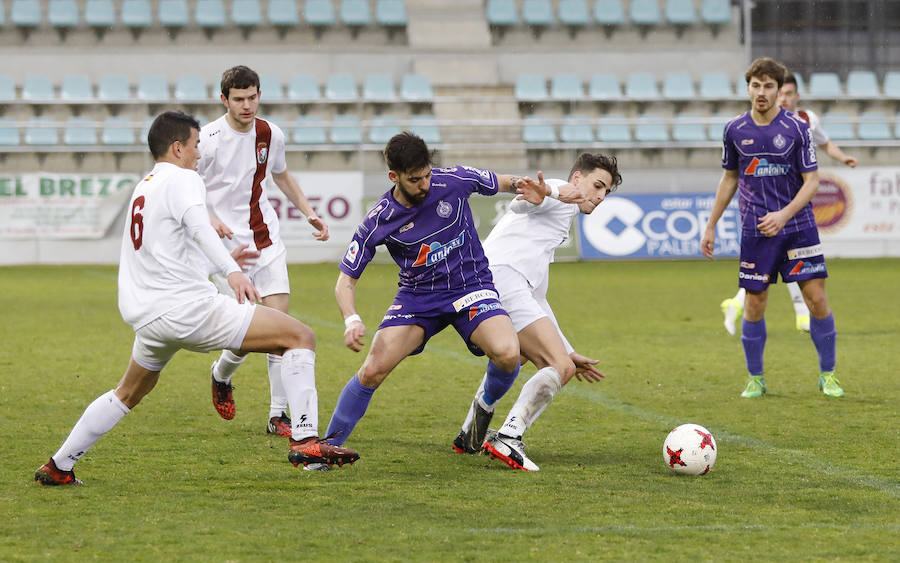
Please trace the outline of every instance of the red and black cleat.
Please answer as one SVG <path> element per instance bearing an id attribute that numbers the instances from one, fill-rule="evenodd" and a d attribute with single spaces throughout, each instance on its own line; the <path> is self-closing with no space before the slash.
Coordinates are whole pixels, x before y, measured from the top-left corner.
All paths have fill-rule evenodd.
<path id="1" fill-rule="evenodd" d="M 67 471 L 59 470 L 51 457 L 50 460 L 36 471 L 34 476 L 34 480 L 45 486 L 83 485 L 82 481 L 76 478 L 72 470 Z"/>
<path id="2" fill-rule="evenodd" d="M 317 437 L 311 437 L 300 441 L 290 440 L 290 449 L 288 457 L 289 461 L 296 467 L 301 464 L 305 466 L 309 464 L 326 464 L 330 466 L 336 464 L 340 467 L 346 464 L 352 464 L 361 457 L 356 451 L 331 444 L 325 440 Z"/>

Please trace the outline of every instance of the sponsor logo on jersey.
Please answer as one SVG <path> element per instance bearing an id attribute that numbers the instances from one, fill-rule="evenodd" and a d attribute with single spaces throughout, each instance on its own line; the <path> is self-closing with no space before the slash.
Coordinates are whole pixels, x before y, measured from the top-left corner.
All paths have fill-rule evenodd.
<path id="1" fill-rule="evenodd" d="M 486 180 L 490 179 L 490 172 L 486 170 L 481 169 L 468 166 L 461 166 L 463 169 L 476 174 L 482 178 Z"/>
<path id="2" fill-rule="evenodd" d="M 350 244 L 345 255 L 344 259 L 349 263 L 354 264 L 358 257 L 359 249 L 359 245 L 357 241 L 353 240 Z"/>
<path id="3" fill-rule="evenodd" d="M 780 149 L 784 148 L 786 144 L 786 140 L 785 137 L 780 134 L 778 134 L 773 138 L 773 143 L 776 148 Z"/>
<path id="4" fill-rule="evenodd" d="M 399 229 L 398 233 L 402 233 L 407 231 L 413 228 L 414 226 L 414 222 L 411 222 L 404 225 Z"/>
<path id="5" fill-rule="evenodd" d="M 452 206 L 448 203 L 442 200 L 438 203 L 436 211 L 438 215 L 442 218 L 448 218 L 452 213 Z"/>
<path id="6" fill-rule="evenodd" d="M 441 173 L 452 173 L 457 171 L 457 167 L 452 167 L 448 168 L 434 168 L 433 170 L 438 172 Z"/>
<path id="7" fill-rule="evenodd" d="M 501 309 L 502 305 L 498 302 L 489 303 L 471 306 L 468 312 L 468 317 L 470 321 L 477 316 L 486 312 Z"/>
<path id="8" fill-rule="evenodd" d="M 143 181 L 148 181 L 155 175 L 151 174 L 146 177 L 145 177 Z"/>
<path id="9" fill-rule="evenodd" d="M 458 312 L 471 305 L 479 301 L 490 299 L 496 300 L 500 298 L 495 291 L 488 289 L 482 289 L 470 293 L 453 302 L 452 305 L 455 311 Z"/>
<path id="10" fill-rule="evenodd" d="M 752 262 L 748 262 L 742 261 L 740 263 L 740 268 L 745 269 L 754 269 L 756 266 L 756 264 Z"/>
<path id="11" fill-rule="evenodd" d="M 367 218 L 371 219 L 385 208 L 387 204 L 384 200 L 378 202 L 378 204 L 373 207 L 367 214 Z"/>
<path id="12" fill-rule="evenodd" d="M 263 164 L 266 162 L 268 154 L 268 145 L 264 142 L 257 143 L 256 152 L 258 164 Z"/>
<path id="13" fill-rule="evenodd" d="M 825 263 L 806 263 L 800 260 L 792 269 L 788 275 L 803 275 L 824 272 L 826 271 L 826 267 Z"/>
<path id="14" fill-rule="evenodd" d="M 746 138 L 748 139 L 742 139 L 740 145 L 745 146 L 753 145 L 755 141 L 754 140 L 753 138 Z"/>
<path id="15" fill-rule="evenodd" d="M 769 280 L 769 274 L 747 273 L 740 271 L 739 274 L 739 278 L 742 279 L 765 282 L 767 283 Z"/>
<path id="16" fill-rule="evenodd" d="M 786 175 L 790 169 L 790 165 L 786 164 L 769 164 L 767 160 L 754 157 L 746 168 L 744 172 L 745 175 L 757 177 L 765 177 Z"/>
<path id="17" fill-rule="evenodd" d="M 421 245 L 416 261 L 412 265 L 413 267 L 420 266 L 431 266 L 440 261 L 445 260 L 452 250 L 461 246 L 464 242 L 465 232 L 461 232 L 459 236 L 443 245 L 438 242 Z"/>
<path id="18" fill-rule="evenodd" d="M 391 311 L 398 310 L 402 309 L 403 305 L 401 304 L 394 304 L 390 306 L 388 310 Z"/>
<path id="19" fill-rule="evenodd" d="M 794 260 L 811 257 L 812 256 L 818 256 L 823 254 L 822 244 L 816 244 L 816 245 L 805 247 L 790 249 L 787 252 L 787 259 Z"/>

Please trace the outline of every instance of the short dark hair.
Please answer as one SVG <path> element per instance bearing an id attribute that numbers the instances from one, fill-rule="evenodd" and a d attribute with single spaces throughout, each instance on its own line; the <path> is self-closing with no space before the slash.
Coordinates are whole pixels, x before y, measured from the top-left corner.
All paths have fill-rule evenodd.
<path id="1" fill-rule="evenodd" d="M 575 161 L 569 174 L 570 181 L 575 172 L 579 170 L 583 174 L 588 174 L 597 168 L 608 171 L 611 176 L 611 180 L 610 191 L 614 191 L 622 183 L 622 178 L 617 166 L 617 160 L 615 156 L 598 153 L 582 153 Z"/>
<path id="2" fill-rule="evenodd" d="M 405 131 L 393 136 L 387 143 L 383 152 L 388 168 L 394 172 L 407 173 L 425 168 L 432 164 L 432 155 L 423 139 L 412 133 Z"/>
<path id="3" fill-rule="evenodd" d="M 793 73 L 787 72 L 784 78 L 784 80 L 782 86 L 788 84 L 793 84 L 796 88 L 798 85 L 796 78 Z"/>
<path id="4" fill-rule="evenodd" d="M 221 85 L 221 91 L 227 100 L 230 94 L 230 89 L 240 89 L 249 88 L 254 85 L 259 93 L 260 87 L 260 80 L 258 74 L 248 67 L 240 65 L 231 68 L 225 71 L 222 76 Z"/>
<path id="5" fill-rule="evenodd" d="M 748 85 L 752 77 L 760 78 L 764 76 L 768 76 L 776 81 L 779 88 L 783 85 L 787 71 L 786 67 L 780 63 L 769 57 L 762 57 L 753 61 L 745 74 L 745 79 Z"/>
<path id="6" fill-rule="evenodd" d="M 147 141 L 151 153 L 154 159 L 158 160 L 166 155 L 170 146 L 176 141 L 186 143 L 190 137 L 193 129 L 200 130 L 200 123 L 192 116 L 179 111 L 166 111 L 155 118 L 149 129 Z"/>

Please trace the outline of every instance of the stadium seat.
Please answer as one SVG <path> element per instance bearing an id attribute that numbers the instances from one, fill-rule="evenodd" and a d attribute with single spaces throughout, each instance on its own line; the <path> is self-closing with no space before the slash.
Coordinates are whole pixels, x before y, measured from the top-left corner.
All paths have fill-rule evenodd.
<path id="1" fill-rule="evenodd" d="M 259 0 L 234 0 L 231 8 L 230 17 L 232 23 L 239 27 L 246 28 L 250 28 L 258 26 L 262 24 L 262 9 Z"/>
<path id="2" fill-rule="evenodd" d="M 712 116 L 712 121 L 707 126 L 707 135 L 710 140 L 720 142 L 723 140 L 724 128 L 729 121 L 734 118 L 734 115 L 721 113 Z"/>
<path id="3" fill-rule="evenodd" d="M 65 75 L 62 80 L 60 90 L 60 99 L 68 101 L 89 101 L 94 99 L 93 88 L 90 78 L 86 75 Z"/>
<path id="4" fill-rule="evenodd" d="M 719 72 L 710 72 L 702 75 L 700 82 L 699 94 L 701 98 L 712 99 L 729 99 L 735 96 L 730 78 L 727 74 Z"/>
<path id="5" fill-rule="evenodd" d="M 23 30 L 26 34 L 30 30 L 40 26 L 43 19 L 39 0 L 13 0 L 10 12 L 10 20 L 13 25 Z"/>
<path id="6" fill-rule="evenodd" d="M 379 116 L 373 118 L 369 127 L 367 136 L 368 142 L 382 146 L 386 144 L 394 135 L 402 131 L 395 117 L 391 116 Z"/>
<path id="7" fill-rule="evenodd" d="M 348 74 L 333 74 L 328 77 L 325 88 L 325 98 L 333 102 L 345 102 L 357 100 L 358 96 L 357 86 L 354 77 Z"/>
<path id="8" fill-rule="evenodd" d="M 287 94 L 288 99 L 292 101 L 305 102 L 317 101 L 321 99 L 321 94 L 319 86 L 315 76 L 303 74 L 299 75 L 295 75 L 290 78 L 288 83 Z"/>
<path id="9" fill-rule="evenodd" d="M 80 19 L 78 6 L 75 0 L 50 0 L 48 6 L 47 15 L 48 23 L 55 28 L 67 29 L 77 27 Z"/>
<path id="10" fill-rule="evenodd" d="M 631 0 L 630 5 L 630 18 L 632 23 L 642 27 L 659 25 L 661 21 L 658 2 L 657 0 Z"/>
<path id="11" fill-rule="evenodd" d="M 821 98 L 836 99 L 842 97 L 843 93 L 839 78 L 836 73 L 828 72 L 815 72 L 810 75 L 810 82 L 808 96 L 816 98 Z"/>
<path id="12" fill-rule="evenodd" d="M 121 9 L 121 16 L 122 24 L 136 34 L 146 28 L 152 26 L 153 22 L 152 9 L 149 0 L 124 0 Z"/>
<path id="13" fill-rule="evenodd" d="M 54 99 L 54 88 L 50 78 L 44 75 L 29 75 L 24 78 L 22 85 L 22 89 L 21 96 L 23 100 L 30 102 L 39 102 L 50 101 Z"/>
<path id="14" fill-rule="evenodd" d="M 694 88 L 693 80 L 690 74 L 682 72 L 671 72 L 664 77 L 662 93 L 665 98 L 672 100 L 683 100 L 694 99 L 696 95 Z"/>
<path id="15" fill-rule="evenodd" d="M 883 85 L 883 92 L 885 97 L 896 100 L 900 100 L 900 71 L 890 71 L 885 74 Z"/>
<path id="16" fill-rule="evenodd" d="M 530 115 L 524 118 L 522 134 L 523 141 L 528 144 L 551 144 L 557 142 L 557 136 L 553 125 L 549 123 L 546 117 Z"/>
<path id="17" fill-rule="evenodd" d="M 93 146 L 97 145 L 97 133 L 95 128 L 92 124 L 92 119 L 84 117 L 72 117 L 67 120 L 63 132 L 63 141 L 65 145 L 74 146 Z"/>
<path id="18" fill-rule="evenodd" d="M 701 8 L 701 18 L 704 23 L 712 25 L 723 25 L 731 22 L 731 4 L 730 0 L 703 0 Z"/>
<path id="19" fill-rule="evenodd" d="M 180 75 L 175 82 L 174 95 L 175 100 L 183 102 L 210 102 L 208 94 L 207 86 L 203 77 L 199 75 Z"/>
<path id="20" fill-rule="evenodd" d="M 676 118 L 672 128 L 672 140 L 679 142 L 702 142 L 707 141 L 707 136 L 706 129 L 703 123 L 703 118 L 697 115 L 689 114 L 679 114 Z"/>
<path id="21" fill-rule="evenodd" d="M 665 16 L 667 21 L 671 24 L 677 26 L 685 26 L 697 23 L 697 17 L 694 8 L 693 0 L 666 0 L 665 9 Z"/>
<path id="22" fill-rule="evenodd" d="M 104 122 L 103 129 L 101 135 L 101 143 L 104 145 L 135 145 L 135 131 L 129 119 L 122 117 L 108 117 Z"/>
<path id="23" fill-rule="evenodd" d="M 802 95 L 806 94 L 806 90 L 805 83 L 801 74 L 793 73 L 795 79 L 797 83 L 797 92 Z M 738 83 L 739 91 L 741 91 L 746 84 L 746 81 L 743 75 L 739 78 Z"/>
<path id="24" fill-rule="evenodd" d="M 356 29 L 371 25 L 371 16 L 367 0 L 341 0 L 339 12 L 341 21 L 345 26 Z"/>
<path id="25" fill-rule="evenodd" d="M 828 134 L 831 139 L 835 141 L 856 140 L 857 138 L 851 118 L 845 113 L 830 112 L 822 115 L 822 124 L 823 128 Z"/>
<path id="26" fill-rule="evenodd" d="M 37 117 L 32 118 L 25 130 L 24 137 L 25 144 L 31 146 L 55 146 L 59 144 L 59 137 L 57 127 L 51 124 L 54 120 L 44 117 Z"/>
<path id="27" fill-rule="evenodd" d="M 377 0 L 375 8 L 375 19 L 378 25 L 389 27 L 405 27 L 408 22 L 404 0 Z"/>
<path id="28" fill-rule="evenodd" d="M 628 143 L 632 142 L 631 132 L 625 115 L 621 114 L 609 114 L 600 117 L 597 129 L 597 140 L 606 143 Z"/>
<path id="29" fill-rule="evenodd" d="M 880 95 L 877 78 L 874 72 L 866 70 L 849 71 L 846 84 L 848 96 L 855 98 L 864 99 L 878 98 Z"/>
<path id="30" fill-rule="evenodd" d="M 331 0 L 306 0 L 304 8 L 304 18 L 307 24 L 315 28 L 319 31 L 324 28 L 335 25 L 335 18 L 334 9 Z"/>
<path id="31" fill-rule="evenodd" d="M 434 98 L 434 92 L 430 81 L 426 75 L 418 74 L 405 74 L 401 80 L 400 94 L 402 98 L 408 102 L 431 102 Z"/>
<path id="32" fill-rule="evenodd" d="M 172 30 L 188 26 L 189 24 L 189 10 L 186 0 L 160 0 L 158 11 L 158 20 L 162 26 Z"/>
<path id="33" fill-rule="evenodd" d="M 547 85 L 544 76 L 535 74 L 522 74 L 517 77 L 515 88 L 515 97 L 520 101 L 540 101 L 548 99 Z"/>
<path id="34" fill-rule="evenodd" d="M 618 77 L 612 74 L 604 73 L 600 73 L 592 76 L 589 85 L 588 95 L 590 99 L 601 101 L 607 100 L 616 101 L 620 99 L 622 95 L 621 86 Z"/>
<path id="35" fill-rule="evenodd" d="M 16 100 L 15 84 L 12 78 L 7 75 L 0 75 L 0 103 L 12 102 Z"/>
<path id="36" fill-rule="evenodd" d="M 591 16 L 588 8 L 586 0 L 560 0 L 557 9 L 557 19 L 564 25 L 574 29 L 585 27 L 590 21 Z"/>
<path id="37" fill-rule="evenodd" d="M 608 30 L 615 26 L 623 26 L 626 22 L 625 11 L 623 5 L 622 0 L 596 0 L 593 13 L 595 21 L 599 24 L 607 27 Z"/>
<path id="38" fill-rule="evenodd" d="M 626 96 L 635 100 L 647 100 L 660 98 L 655 76 L 649 73 L 633 73 L 628 76 L 626 83 L 625 92 Z"/>
<path id="39" fill-rule="evenodd" d="M 560 127 L 560 140 L 563 142 L 583 145 L 587 145 L 594 142 L 594 135 L 589 116 L 583 115 L 571 114 L 564 117 L 563 123 Z"/>
<path id="40" fill-rule="evenodd" d="M 858 136 L 860 140 L 874 141 L 889 140 L 893 138 L 889 127 L 887 115 L 880 111 L 865 111 L 859 117 L 858 131 Z"/>
<path id="41" fill-rule="evenodd" d="M 96 30 L 101 34 L 116 25 L 116 13 L 115 6 L 112 0 L 86 0 L 84 11 L 84 15 L 85 23 Z"/>
<path id="42" fill-rule="evenodd" d="M 387 74 L 370 74 L 365 77 L 363 85 L 363 99 L 368 102 L 384 102 L 384 103 L 396 101 L 397 97 L 392 76 Z"/>
<path id="43" fill-rule="evenodd" d="M 552 99 L 561 101 L 578 100 L 584 99 L 585 95 L 583 85 L 580 77 L 575 74 L 560 74 L 552 76 L 551 83 L 550 95 Z"/>
<path id="44" fill-rule="evenodd" d="M 554 20 L 553 10 L 549 0 L 523 0 L 522 9 L 522 16 L 523 22 L 527 25 L 538 28 L 553 26 Z"/>
<path id="45" fill-rule="evenodd" d="M 6 118 L 0 118 L 0 146 L 5 147 L 14 147 L 20 145 L 19 131 L 14 120 Z"/>
<path id="46" fill-rule="evenodd" d="M 436 119 L 433 115 L 419 114 L 410 117 L 409 131 L 417 135 L 425 141 L 429 145 L 437 144 L 441 142 L 440 130 Z"/>
<path id="47" fill-rule="evenodd" d="M 222 0 L 195 0 L 195 6 L 194 17 L 195 23 L 209 33 L 215 30 L 222 28 L 226 25 L 226 14 L 223 2 Z"/>
<path id="48" fill-rule="evenodd" d="M 328 143 L 325 125 L 320 118 L 308 116 L 299 116 L 296 121 L 297 125 L 293 129 L 292 134 L 293 142 L 297 144 L 306 145 L 324 145 Z"/>
<path id="49" fill-rule="evenodd" d="M 486 17 L 490 26 L 499 28 L 503 28 L 515 26 L 519 24 L 519 18 L 516 5 L 515 0 L 488 0 L 486 8 Z"/>
<path id="50" fill-rule="evenodd" d="M 164 76 L 158 75 L 144 75 L 139 78 L 136 91 L 138 99 L 143 101 L 162 102 L 168 101 L 170 97 L 168 84 Z"/>
<path id="51" fill-rule="evenodd" d="M 652 114 L 645 114 L 637 118 L 634 129 L 634 135 L 636 140 L 640 142 L 653 142 L 658 143 L 670 141 L 664 116 Z"/>
<path id="52" fill-rule="evenodd" d="M 267 17 L 270 24 L 276 27 L 286 28 L 295 26 L 299 24 L 299 14 L 296 0 L 270 0 L 268 6 Z"/>
<path id="53" fill-rule="evenodd" d="M 362 131 L 359 117 L 355 115 L 337 115 L 333 117 L 330 135 L 332 144 L 341 145 L 359 145 L 362 141 Z"/>
<path id="54" fill-rule="evenodd" d="M 279 102 L 285 100 L 285 96 L 280 79 L 277 76 L 265 74 L 267 75 L 260 75 L 260 98 L 261 102 Z"/>

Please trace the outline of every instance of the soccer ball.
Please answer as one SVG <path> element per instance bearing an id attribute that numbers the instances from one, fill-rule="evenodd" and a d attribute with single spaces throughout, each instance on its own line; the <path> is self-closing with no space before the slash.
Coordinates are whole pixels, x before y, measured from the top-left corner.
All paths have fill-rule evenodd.
<path id="1" fill-rule="evenodd" d="M 707 429 L 697 424 L 684 424 L 677 427 L 670 432 L 665 440 L 662 450 L 664 461 L 672 470 L 680 474 L 701 475 L 708 473 L 715 463 L 717 455 L 717 448 L 715 439 Z"/>

